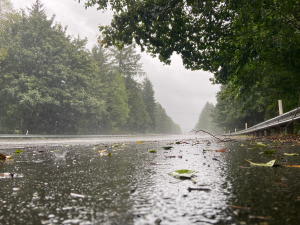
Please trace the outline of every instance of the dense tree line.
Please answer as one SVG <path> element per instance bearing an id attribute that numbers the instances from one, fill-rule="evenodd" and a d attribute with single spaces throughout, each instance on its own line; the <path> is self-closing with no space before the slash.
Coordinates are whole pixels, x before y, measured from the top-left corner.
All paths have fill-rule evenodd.
<path id="1" fill-rule="evenodd" d="M 247 122 L 249 126 L 277 115 L 277 100 L 282 99 L 284 111 L 288 111 L 299 106 L 300 80 L 299 72 L 300 68 L 300 5 L 298 0 L 233 0 L 229 1 L 219 0 L 176 0 L 154 1 L 88 0 L 85 7 L 96 5 L 100 9 L 112 8 L 115 12 L 114 18 L 110 26 L 100 27 L 103 39 L 102 43 L 107 46 L 114 45 L 121 47 L 125 44 L 130 44 L 134 40 L 142 49 L 157 55 L 162 62 L 170 63 L 170 57 L 174 52 L 180 55 L 186 68 L 194 70 L 202 69 L 214 73 L 213 83 L 221 84 L 222 88 L 217 97 L 218 103 L 213 111 L 213 119 L 225 130 L 237 128 L 242 130 Z"/>
<path id="2" fill-rule="evenodd" d="M 206 102 L 200 114 L 196 125 L 195 126 L 194 130 L 196 131 L 203 130 L 212 134 L 219 134 L 221 133 L 221 129 L 217 126 L 213 120 L 212 115 L 212 113 L 215 108 L 214 104 L 209 102 Z"/>
<path id="3" fill-rule="evenodd" d="M 1 16 L 0 25 L 0 131 L 6 133 L 17 131 L 24 133 L 28 130 L 32 133 L 61 134 L 78 134 L 141 133 L 181 133 L 180 128 L 168 117 L 165 127 L 161 128 L 157 123 L 157 118 L 166 117 L 165 111 L 161 112 L 157 108 L 152 84 L 146 77 L 142 83 L 138 83 L 135 78 L 139 76 L 146 76 L 139 61 L 141 56 L 135 52 L 134 45 L 121 49 L 111 47 L 106 49 L 99 44 L 95 45 L 90 51 L 85 48 L 87 40 L 79 37 L 74 38 L 66 34 L 66 29 L 58 23 L 54 23 L 54 16 L 50 19 L 46 16 L 43 6 L 39 0 L 25 11 L 17 12 L 13 10 L 9 0 L 1 0 L 0 9 Z"/>

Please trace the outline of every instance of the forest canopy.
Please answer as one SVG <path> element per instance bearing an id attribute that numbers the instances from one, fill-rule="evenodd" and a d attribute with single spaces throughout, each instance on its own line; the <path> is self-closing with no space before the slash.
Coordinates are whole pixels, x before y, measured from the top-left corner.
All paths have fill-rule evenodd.
<path id="1" fill-rule="evenodd" d="M 213 118 L 222 122 L 221 126 L 226 130 L 236 127 L 243 128 L 245 121 L 252 125 L 277 115 L 277 100 L 282 99 L 284 110 L 288 111 L 298 106 L 300 90 L 300 59 L 300 4 L 298 0 L 234 0 L 230 1 L 224 0 L 171 0 L 157 1 L 147 0 L 143 1 L 101 0 L 86 0 L 85 7 L 95 6 L 100 10 L 112 9 L 115 13 L 110 26 L 100 26 L 102 41 L 103 46 L 115 45 L 120 48 L 134 41 L 144 50 L 159 58 L 163 62 L 169 65 L 172 54 L 177 54 L 181 56 L 184 65 L 187 69 L 208 71 L 214 74 L 213 83 L 224 85 L 218 95 L 218 102 Z M 239 119 L 237 124 L 235 119 Z"/>
<path id="2" fill-rule="evenodd" d="M 169 118 L 163 129 L 156 118 L 167 117 L 166 112 L 157 106 L 151 81 L 146 76 L 139 61 L 141 56 L 136 52 L 133 44 L 122 49 L 113 47 L 105 49 L 97 42 L 91 50 L 86 49 L 87 39 L 77 38 L 67 35 L 66 28 L 54 21 L 54 16 L 47 18 L 43 4 L 38 0 L 30 7 L 19 12 L 14 10 L 9 0 L 1 0 L 0 38 L 0 133 L 26 133 L 51 134 L 105 134 L 138 133 L 181 133 L 180 128 Z M 136 76 L 143 76 L 145 80 L 141 83 L 136 81 Z"/>

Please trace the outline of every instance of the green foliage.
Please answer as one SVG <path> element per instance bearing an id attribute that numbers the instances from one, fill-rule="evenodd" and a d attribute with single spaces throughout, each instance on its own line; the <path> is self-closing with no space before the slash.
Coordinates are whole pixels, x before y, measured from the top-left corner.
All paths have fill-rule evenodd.
<path id="1" fill-rule="evenodd" d="M 156 120 L 155 118 L 156 124 L 156 133 L 165 134 L 182 134 L 182 132 L 180 127 L 178 124 L 174 123 L 172 119 L 166 113 L 165 109 L 157 102 L 156 105 Z"/>
<path id="2" fill-rule="evenodd" d="M 144 50 L 159 58 L 164 63 L 169 64 L 171 55 L 175 53 L 179 54 L 182 58 L 184 66 L 188 69 L 196 70 L 201 69 L 214 73 L 213 83 L 226 85 L 226 90 L 222 90 L 219 94 L 214 119 L 225 129 L 243 128 L 246 121 L 249 126 L 272 117 L 276 114 L 277 99 L 283 100 L 284 110 L 288 111 L 298 106 L 300 89 L 300 78 L 298 74 L 300 69 L 300 16 L 300 5 L 298 0 L 279 0 L 275 1 L 255 0 L 234 0 L 230 1 L 216 0 L 174 0 L 156 1 L 86 0 L 86 7 L 97 5 L 99 9 L 107 9 L 108 4 L 115 13 L 114 18 L 110 26 L 100 27 L 102 38 L 102 44 L 109 46 L 115 45 L 121 48 L 126 44 L 130 44 L 134 41 Z"/>
<path id="3" fill-rule="evenodd" d="M 0 45 L 5 47 L 7 52 L 7 56 L 1 60 L 0 77 L 1 117 L 1 126 L 7 133 L 11 130 L 22 130 L 23 134 L 27 129 L 32 133 L 73 133 L 82 132 L 88 129 L 100 119 L 104 110 L 103 106 L 104 102 L 98 97 L 97 90 L 101 86 L 95 72 L 95 67 L 89 53 L 84 48 L 86 40 L 74 39 L 66 35 L 66 29 L 63 29 L 59 24 L 53 25 L 53 18 L 47 19 L 38 0 L 32 7 L 29 16 L 23 13 L 13 21 L 7 21 L 3 27 L 4 31 L 1 35 L 0 40 Z"/>
<path id="4" fill-rule="evenodd" d="M 129 113 L 129 117 L 126 124 L 126 129 L 128 129 L 134 132 L 140 133 L 144 133 L 146 130 L 147 126 L 151 123 L 151 119 L 148 114 L 143 100 L 142 91 L 140 86 L 134 79 L 129 76 L 128 76 L 125 81 L 126 83 L 126 87 L 128 95 L 128 104 L 130 109 Z"/>
<path id="5" fill-rule="evenodd" d="M 156 125 L 155 109 L 156 105 L 155 100 L 153 86 L 150 80 L 146 77 L 143 82 L 143 88 L 142 92 L 143 96 L 143 100 L 146 107 L 147 112 L 151 120 L 147 128 L 147 131 L 151 133 L 155 133 L 155 123 Z"/>
<path id="6" fill-rule="evenodd" d="M 92 47 L 92 56 L 98 68 L 98 76 L 101 77 L 101 80 L 104 84 L 101 91 L 105 100 L 105 111 L 101 121 L 100 122 L 99 132 L 110 133 L 118 133 L 123 126 L 127 120 L 129 111 L 128 100 L 124 79 L 116 69 L 112 69 L 109 60 L 109 56 L 107 52 L 104 48 L 99 45 Z"/>
<path id="7" fill-rule="evenodd" d="M 15 12 L 8 0 L 0 0 L 0 122 L 0 132 L 7 133 L 12 133 L 16 131 L 44 134 L 99 134 L 112 133 L 116 134 L 125 132 L 142 133 L 156 131 L 156 106 L 153 88 L 151 83 L 147 78 L 142 85 L 136 81 L 135 77 L 145 75 L 140 62 L 141 55 L 137 54 L 133 45 L 126 47 L 104 49 L 101 44 L 95 45 L 90 52 L 85 47 L 87 40 L 68 36 L 65 29 L 58 23 L 54 25 L 54 16 L 49 19 L 46 15 L 42 3 L 38 0 L 28 9 L 28 14 L 23 10 L 19 13 Z M 180 128 L 164 113 L 168 125 L 164 129 L 164 133 L 180 132 Z"/>
<path id="8" fill-rule="evenodd" d="M 211 103 L 207 102 L 200 113 L 198 121 L 194 129 L 195 130 L 202 130 L 206 131 L 210 133 L 220 133 L 220 129 L 217 126 L 213 121 L 211 115 L 212 110 L 215 108 L 213 104 L 214 103 Z"/>

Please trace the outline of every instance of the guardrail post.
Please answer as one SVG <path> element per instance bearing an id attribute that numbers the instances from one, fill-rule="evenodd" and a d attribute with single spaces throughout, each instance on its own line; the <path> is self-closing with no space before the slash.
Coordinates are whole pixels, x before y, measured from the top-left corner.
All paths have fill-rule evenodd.
<path id="1" fill-rule="evenodd" d="M 278 100 L 279 114 L 280 115 L 282 115 L 283 114 L 282 101 L 283 100 Z"/>

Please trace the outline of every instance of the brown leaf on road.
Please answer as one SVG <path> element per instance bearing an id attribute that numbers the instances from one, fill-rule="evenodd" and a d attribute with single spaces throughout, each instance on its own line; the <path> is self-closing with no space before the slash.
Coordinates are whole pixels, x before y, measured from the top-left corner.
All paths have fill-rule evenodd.
<path id="1" fill-rule="evenodd" d="M 1 160 L 6 159 L 6 156 L 4 154 L 0 153 L 0 160 L 3 159 Z"/>
<path id="2" fill-rule="evenodd" d="M 216 150 L 216 152 L 225 152 L 226 148 L 224 148 L 222 149 Z"/>
<path id="3" fill-rule="evenodd" d="M 246 207 L 233 205 L 228 205 L 233 208 L 247 210 L 251 210 L 251 208 L 250 207 Z"/>
<path id="4" fill-rule="evenodd" d="M 285 167 L 291 167 L 300 168 L 300 165 L 280 165 L 278 166 Z"/>

